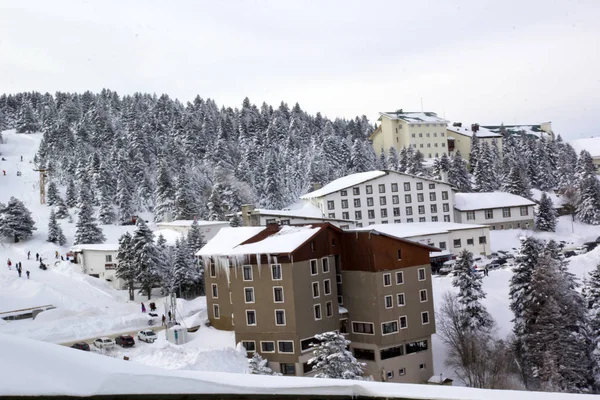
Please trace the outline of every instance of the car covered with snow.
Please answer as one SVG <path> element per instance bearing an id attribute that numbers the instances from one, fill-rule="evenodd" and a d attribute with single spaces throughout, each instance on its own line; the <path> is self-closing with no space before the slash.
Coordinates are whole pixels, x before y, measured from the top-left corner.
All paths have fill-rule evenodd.
<path id="1" fill-rule="evenodd" d="M 103 349 L 111 348 L 115 346 L 115 342 L 114 340 L 107 337 L 97 338 L 93 343 L 93 345 L 98 348 Z"/>
<path id="2" fill-rule="evenodd" d="M 157 337 L 156 333 L 151 330 L 143 330 L 139 332 L 137 336 L 140 341 L 143 341 L 149 343 L 153 343 L 157 338 Z"/>
<path id="3" fill-rule="evenodd" d="M 122 347 L 131 347 L 135 346 L 135 342 L 134 338 L 130 335 L 121 335 L 117 337 L 116 337 L 115 341 L 117 345 L 119 345 Z"/>

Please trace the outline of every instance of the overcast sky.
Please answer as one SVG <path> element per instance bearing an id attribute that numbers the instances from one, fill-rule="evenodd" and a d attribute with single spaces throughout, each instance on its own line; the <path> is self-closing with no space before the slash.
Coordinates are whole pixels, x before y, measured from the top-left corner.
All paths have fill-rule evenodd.
<path id="1" fill-rule="evenodd" d="M 105 86 L 122 94 L 138 91 L 164 93 L 186 102 L 198 95 L 215 99 L 221 105 L 237 107 L 247 95 L 254 103 L 298 103 L 307 111 L 333 117 L 352 117 L 365 114 L 374 122 L 378 111 L 413 110 L 434 111 L 449 120 L 485 124 L 528 124 L 552 121 L 554 131 L 568 138 L 600 136 L 600 1 L 507 0 L 319 1 L 46 1 L 0 0 L 0 92 L 39 91 L 98 91 Z"/>

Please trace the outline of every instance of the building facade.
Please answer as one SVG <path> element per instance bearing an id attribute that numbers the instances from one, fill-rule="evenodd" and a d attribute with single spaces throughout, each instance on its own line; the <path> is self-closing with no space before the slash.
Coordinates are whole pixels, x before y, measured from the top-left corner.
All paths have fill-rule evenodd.
<path id="1" fill-rule="evenodd" d="M 316 224 L 300 227 L 271 224 L 264 228 L 230 228 L 231 232 L 221 232 L 231 238 L 227 245 L 219 241 L 220 234 L 203 248 L 198 252 L 208 267 L 205 277 L 208 313 L 211 324 L 218 329 L 235 330 L 236 342 L 241 342 L 250 355 L 257 352 L 267 359 L 271 368 L 286 375 L 307 376 L 314 374 L 308 361 L 312 356 L 310 344 L 315 342 L 315 334 L 331 331 L 342 332 L 352 341 L 351 349 L 357 358 L 367 363 L 366 374 L 379 381 L 408 382 L 426 382 L 433 373 L 430 336 L 435 330 L 429 261 L 429 252 L 438 249 L 373 232 L 354 232 L 344 231 L 330 224 Z M 259 229 L 254 236 L 246 238 L 251 233 L 248 229 Z M 247 229 L 236 234 L 235 229 Z"/>
<path id="2" fill-rule="evenodd" d="M 378 121 L 379 125 L 369 138 L 372 142 L 375 152 L 379 155 L 382 150 L 387 153 L 393 146 L 398 152 L 404 147 L 412 147 L 424 154 L 425 159 L 433 159 L 447 153 L 446 125 L 448 121 L 437 116 L 437 114 L 432 112 L 404 112 L 401 110 L 394 112 L 381 112 Z"/>
<path id="3" fill-rule="evenodd" d="M 118 244 L 84 244 L 74 246 L 71 250 L 73 257 L 73 262 L 80 265 L 82 272 L 91 276 L 105 280 L 112 286 L 117 289 L 123 289 L 126 283 L 121 279 L 116 278 Z"/>
<path id="4" fill-rule="evenodd" d="M 375 224 L 425 222 L 454 222 L 453 210 L 454 206 L 454 200 L 452 188 L 448 183 L 421 177 L 414 176 L 393 171 L 371 171 L 369 172 L 353 174 L 333 181 L 320 189 L 309 193 L 301 197 L 303 201 L 308 202 L 320 209 L 326 215 L 330 218 L 355 219 L 357 228 Z M 341 225 L 342 228 L 350 228 L 350 225 Z"/>
<path id="5" fill-rule="evenodd" d="M 318 208 L 306 202 L 305 206 L 299 209 L 287 210 L 280 210 L 258 209 L 251 205 L 242 205 L 240 215 L 244 226 L 266 226 L 273 223 L 284 225 L 290 225 L 314 223 L 330 223 L 335 226 L 342 228 L 353 228 L 355 225 L 355 221 L 351 219 L 347 220 L 335 218 L 329 218 Z"/>
<path id="6" fill-rule="evenodd" d="M 475 136 L 480 143 L 484 142 L 491 146 L 496 146 L 500 155 L 502 154 L 502 135 L 485 128 L 481 127 L 477 124 L 473 124 L 463 127 L 461 123 L 453 123 L 452 125 L 447 127 L 448 153 L 449 156 L 453 156 L 459 151 L 463 159 L 469 161 L 473 137 Z"/>
<path id="7" fill-rule="evenodd" d="M 529 229 L 534 227 L 534 202 L 520 196 L 502 192 L 491 192 L 487 193 L 455 193 L 455 216 L 456 222 L 460 223 L 483 224 L 488 225 L 491 230 L 516 229 Z"/>

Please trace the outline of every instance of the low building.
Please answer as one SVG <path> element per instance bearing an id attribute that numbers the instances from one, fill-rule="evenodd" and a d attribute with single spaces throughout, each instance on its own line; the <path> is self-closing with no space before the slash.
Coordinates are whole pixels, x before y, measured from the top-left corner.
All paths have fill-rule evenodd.
<path id="1" fill-rule="evenodd" d="M 465 160 L 469 161 L 471 148 L 473 137 L 476 137 L 480 142 L 485 142 L 492 146 L 497 146 L 500 155 L 502 152 L 502 135 L 485 128 L 481 127 L 477 124 L 472 124 L 469 126 L 463 126 L 460 122 L 447 126 L 448 154 L 450 156 L 454 156 L 459 150 L 461 155 Z"/>
<path id="2" fill-rule="evenodd" d="M 82 272 L 91 276 L 105 280 L 111 284 L 114 288 L 119 289 L 124 288 L 125 284 L 124 280 L 116 278 L 116 270 L 118 262 L 117 257 L 119 244 L 80 244 L 71 248 L 74 257 L 73 262 L 80 265 Z"/>
<path id="3" fill-rule="evenodd" d="M 344 231 L 328 223 L 302 226 L 291 226 L 271 224 L 266 227 L 225 228 L 196 254 L 204 259 L 207 268 L 205 279 L 209 320 L 215 328 L 234 330 L 237 342 L 241 342 L 250 355 L 257 352 L 269 362 L 269 367 L 286 375 L 309 376 L 314 374 L 308 361 L 312 356 L 310 344 L 315 342 L 316 334 L 337 330 L 349 338 L 354 356 L 367 364 L 365 374 L 379 381 L 425 383 L 433 373 L 433 362 L 431 336 L 435 331 L 435 326 L 429 253 L 440 249 L 373 231 Z"/>
<path id="4" fill-rule="evenodd" d="M 585 150 L 590 153 L 596 170 L 596 174 L 600 174 L 600 137 L 594 137 L 590 138 L 586 138 L 573 140 L 568 142 L 578 154 L 578 156 L 581 151 Z"/>
<path id="5" fill-rule="evenodd" d="M 486 125 L 481 127 L 503 135 L 524 135 L 538 138 L 555 139 L 555 136 L 551 126 L 551 122 L 545 122 L 538 124 L 507 125 Z"/>
<path id="6" fill-rule="evenodd" d="M 455 193 L 455 218 L 456 222 L 461 223 L 484 224 L 489 226 L 491 230 L 501 229 L 526 229 L 533 228 L 534 224 L 534 202 L 523 197 L 503 192 L 484 192 L 480 193 Z"/>
<path id="7" fill-rule="evenodd" d="M 218 232 L 221 228 L 230 226 L 230 223 L 227 221 L 197 221 L 200 229 L 204 237 L 205 241 L 212 239 Z M 191 227 L 193 220 L 177 220 L 170 222 L 162 222 L 156 223 L 157 229 L 170 229 L 181 232 L 186 235 Z"/>
<path id="8" fill-rule="evenodd" d="M 352 228 L 356 225 L 354 220 L 347 220 L 327 217 L 320 209 L 313 205 L 306 203 L 300 207 L 291 209 L 277 210 L 264 209 L 256 208 L 252 205 L 242 205 L 241 212 L 237 215 L 241 215 L 243 226 L 267 226 L 268 224 L 275 223 L 281 225 L 290 225 L 316 223 L 323 223 L 327 222 L 342 229 Z"/>

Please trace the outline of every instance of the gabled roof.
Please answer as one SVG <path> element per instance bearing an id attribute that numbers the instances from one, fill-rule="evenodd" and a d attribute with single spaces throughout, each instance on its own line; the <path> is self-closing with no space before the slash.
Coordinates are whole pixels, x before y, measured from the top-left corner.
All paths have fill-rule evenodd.
<path id="1" fill-rule="evenodd" d="M 220 229 L 218 233 L 203 247 L 195 254 L 199 256 L 229 255 L 235 247 L 255 236 L 267 228 L 265 227 L 225 227 Z"/>
<path id="2" fill-rule="evenodd" d="M 483 127 L 479 127 L 479 130 L 477 131 L 475 136 L 479 138 L 500 138 L 503 136 L 499 133 L 495 132 Z M 466 136 L 473 137 L 473 132 L 470 127 L 465 127 L 467 126 L 461 127 L 448 125 L 446 130 L 453 132 Z"/>
<path id="3" fill-rule="evenodd" d="M 528 206 L 532 206 L 536 204 L 532 201 L 520 196 L 503 192 L 484 192 L 480 193 L 455 193 L 455 209 L 462 211 L 469 211 L 485 209 L 490 209 L 507 207 Z"/>
<path id="4" fill-rule="evenodd" d="M 402 120 L 409 123 L 447 123 L 448 121 L 437 116 L 437 114 L 433 112 L 400 112 L 397 111 L 393 112 L 380 112 L 379 121 L 383 117 L 390 119 L 398 120 Z"/>
<path id="5" fill-rule="evenodd" d="M 379 224 L 375 225 L 371 225 L 366 227 L 353 229 L 346 231 L 346 234 L 352 234 L 352 231 L 357 232 L 364 233 L 368 233 L 385 236 L 395 240 L 419 247 L 425 248 L 430 252 L 438 252 L 442 250 L 439 248 L 407 239 L 403 237 L 393 234 L 393 230 L 388 227 L 395 225 L 410 225 L 408 224 Z"/>

